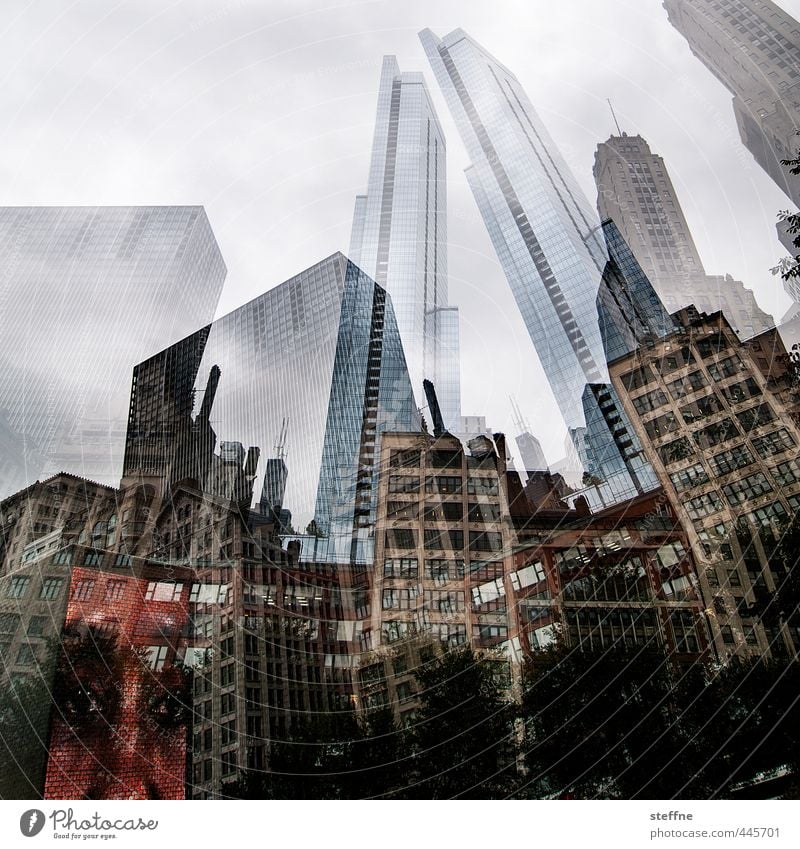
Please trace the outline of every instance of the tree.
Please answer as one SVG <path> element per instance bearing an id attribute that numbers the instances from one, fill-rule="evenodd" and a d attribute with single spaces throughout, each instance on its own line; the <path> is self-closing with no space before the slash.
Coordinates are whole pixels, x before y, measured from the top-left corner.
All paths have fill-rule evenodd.
<path id="1" fill-rule="evenodd" d="M 294 722 L 285 740 L 271 740 L 269 766 L 266 772 L 246 772 L 237 783 L 226 786 L 226 797 L 245 799 L 361 799 L 392 796 L 400 788 L 406 779 L 401 731 L 397 729 L 390 711 L 382 710 L 373 713 L 365 720 L 359 720 L 351 710 L 313 714 Z"/>
<path id="2" fill-rule="evenodd" d="M 787 233 L 793 237 L 793 245 L 797 252 L 793 258 L 785 257 L 776 267 L 772 269 L 773 273 L 779 273 L 783 279 L 788 281 L 800 277 L 800 212 L 791 213 L 787 210 L 781 210 L 778 215 L 779 220 L 784 222 Z M 794 159 L 781 160 L 782 164 L 788 168 L 790 174 L 796 176 L 800 175 L 800 150 L 799 148 Z"/>
<path id="3" fill-rule="evenodd" d="M 798 772 L 800 666 L 791 661 L 760 658 L 747 661 L 736 659 L 722 669 L 696 663 L 685 669 L 676 669 L 662 650 L 627 648 L 586 652 L 559 644 L 539 654 L 527 675 L 523 709 L 526 725 L 525 758 L 528 776 L 519 794 L 533 797 L 650 799 L 673 798 L 722 798 L 758 794 L 757 786 L 765 777 L 787 771 L 791 777 Z"/>
<path id="4" fill-rule="evenodd" d="M 671 702 L 673 670 L 666 655 L 658 650 L 620 648 L 616 650 L 581 651 L 559 642 L 539 653 L 526 673 L 522 712 L 526 727 L 525 760 L 528 773 L 524 794 L 535 798 L 556 797 L 581 798 L 664 798 L 670 795 L 674 771 L 662 771 L 654 767 L 670 758 L 678 741 Z"/>
<path id="5" fill-rule="evenodd" d="M 512 790 L 516 776 L 516 763 L 513 750 L 513 707 L 503 697 L 495 682 L 492 660 L 478 657 L 469 649 L 450 651 L 417 671 L 420 705 L 413 727 L 409 731 L 409 740 L 414 756 L 411 779 L 404 795 L 408 798 L 438 799 L 449 798 L 489 799 L 502 797 Z"/>

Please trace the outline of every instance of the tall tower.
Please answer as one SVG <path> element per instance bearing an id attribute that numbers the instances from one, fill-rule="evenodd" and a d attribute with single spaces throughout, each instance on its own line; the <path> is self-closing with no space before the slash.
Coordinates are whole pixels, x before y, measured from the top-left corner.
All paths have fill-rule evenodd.
<path id="1" fill-rule="evenodd" d="M 421 72 L 401 72 L 394 55 L 383 59 L 367 191 L 356 198 L 349 257 L 387 291 L 392 299 L 416 398 L 423 398 L 422 379 L 430 379 L 436 387 L 446 425 L 453 430 L 460 430 L 460 390 L 457 307 L 448 306 L 447 281 L 446 158 L 445 139 Z"/>
<path id="2" fill-rule="evenodd" d="M 392 305 L 384 290 L 343 255 L 337 253 L 275 287 L 184 340 L 135 367 L 131 393 L 125 476 L 151 475 L 171 481 L 192 477 L 205 494 L 217 495 L 215 442 L 259 447 L 271 445 L 279 432 L 276 458 L 261 454 L 251 480 L 262 512 L 276 511 L 282 526 L 290 522 L 299 533 L 313 525 L 316 536 L 314 557 L 321 561 L 370 562 L 380 446 L 384 430 L 416 431 L 420 425 Z M 293 422 L 291 463 L 285 464 L 283 452 L 287 420 Z"/>
<path id="3" fill-rule="evenodd" d="M 742 339 L 747 339 L 774 326 L 773 318 L 760 309 L 751 290 L 729 276 L 713 276 L 706 273 L 663 158 L 652 152 L 646 140 L 640 136 L 621 133 L 598 145 L 595 156 L 594 175 L 598 191 L 597 205 L 601 218 L 613 220 L 667 309 L 672 312 L 693 303 L 699 310 L 711 313 L 721 310 Z"/>
<path id="4" fill-rule="evenodd" d="M 439 40 L 429 29 L 419 35 L 472 162 L 466 173 L 496 251 L 567 427 L 578 428 L 584 425 L 581 397 L 586 383 L 600 383 L 606 380 L 606 367 L 595 302 L 607 256 L 597 218 L 515 76 L 460 28 Z"/>
<path id="5" fill-rule="evenodd" d="M 518 404 L 513 396 L 510 399 L 514 423 L 518 433 L 515 439 L 523 466 L 522 472 L 549 470 L 548 464 L 540 442 L 531 432 L 531 428 L 523 416 Z"/>
<path id="6" fill-rule="evenodd" d="M 203 207 L 197 206 L 143 206 L 139 207 L 0 207 L 0 365 L 3 375 L 0 396 L 0 496 L 25 487 L 41 477 L 63 470 L 108 484 L 118 484 L 122 469 L 132 365 L 212 321 L 227 271 Z"/>
<path id="7" fill-rule="evenodd" d="M 800 126 L 800 24 L 771 0 L 663 0 L 670 23 L 685 37 L 692 51 L 733 95 L 733 108 L 741 139 L 758 163 L 796 205 L 800 207 L 800 177 L 790 175 L 780 161 L 793 156 L 798 147 L 796 131 Z"/>

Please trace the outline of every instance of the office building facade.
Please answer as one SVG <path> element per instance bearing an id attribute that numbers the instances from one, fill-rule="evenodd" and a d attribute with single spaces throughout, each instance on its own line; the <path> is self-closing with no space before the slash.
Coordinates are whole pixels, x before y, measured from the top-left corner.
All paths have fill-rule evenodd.
<path id="1" fill-rule="evenodd" d="M 388 292 L 393 304 L 415 395 L 422 401 L 422 382 L 426 377 L 436 384 L 445 421 L 453 431 L 460 428 L 460 398 L 458 309 L 448 305 L 447 248 L 446 146 L 439 120 L 421 73 L 401 72 L 394 56 L 386 56 L 383 61 L 367 191 L 356 199 L 349 258 Z"/>
<path id="2" fill-rule="evenodd" d="M 622 133 L 599 145 L 595 154 L 594 175 L 598 192 L 597 205 L 601 218 L 613 221 L 670 314 L 693 303 L 699 311 L 711 313 L 722 310 L 741 338 L 748 339 L 774 326 L 774 319 L 759 308 L 752 291 L 729 276 L 707 275 L 663 158 L 653 153 L 642 136 Z"/>
<path id="3" fill-rule="evenodd" d="M 377 454 L 384 430 L 418 428 L 419 422 L 394 312 L 387 293 L 342 254 L 335 254 L 136 367 L 126 450 L 126 479 L 167 476 L 173 483 L 187 476 L 207 493 L 228 498 L 231 492 L 216 485 L 207 471 L 226 459 L 215 451 L 216 439 L 249 447 L 235 465 L 247 481 L 245 489 L 274 499 L 276 470 L 282 491 L 282 509 L 291 513 L 291 532 L 311 534 L 318 543 L 315 558 L 340 562 L 371 560 Z M 272 458 L 268 449 L 282 432 L 286 443 Z M 271 459 L 284 462 L 278 470 Z"/>
<path id="4" fill-rule="evenodd" d="M 701 590 L 706 601 L 715 653 L 723 661 L 732 656 L 793 652 L 796 639 L 789 622 L 780 621 L 770 600 L 786 578 L 771 552 L 800 506 L 800 479 L 795 458 L 800 435 L 791 401 L 767 369 L 780 356 L 780 341 L 774 331 L 743 345 L 721 312 L 708 316 L 687 310 L 679 313 L 681 329 L 653 345 L 610 364 L 612 381 L 644 450 L 685 530 L 698 565 Z M 762 345 L 769 347 L 764 358 L 757 356 L 753 346 Z"/>
<path id="5" fill-rule="evenodd" d="M 797 131 L 800 127 L 800 23 L 771 0 L 663 0 L 669 21 L 687 41 L 691 50 L 731 93 L 733 112 L 740 138 L 757 163 L 796 206 L 800 206 L 800 176 L 790 174 L 781 161 L 795 158 L 798 148 Z M 778 238 L 790 254 L 796 254 L 790 236 L 780 221 L 777 226 Z M 797 302 L 796 294 L 787 286 L 786 291 Z"/>
<path id="6" fill-rule="evenodd" d="M 203 207 L 0 207 L 0 339 L 0 357 L 5 377 L 0 394 L 0 428 L 4 445 L 0 494 L 9 494 L 62 469 L 114 486 L 120 482 L 132 365 L 212 320 L 227 271 Z"/>
<path id="7" fill-rule="evenodd" d="M 440 39 L 427 29 L 419 35 L 472 162 L 466 173 L 481 213 L 531 339 L 545 371 L 567 427 L 583 426 L 581 397 L 585 383 L 603 382 L 607 373 L 594 303 L 607 257 L 597 219 L 523 89 L 512 73 L 460 29 Z"/>

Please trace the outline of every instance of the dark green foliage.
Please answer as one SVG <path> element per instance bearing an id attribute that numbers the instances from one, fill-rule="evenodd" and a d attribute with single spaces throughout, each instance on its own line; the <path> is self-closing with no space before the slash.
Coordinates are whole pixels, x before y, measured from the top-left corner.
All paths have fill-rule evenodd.
<path id="1" fill-rule="evenodd" d="M 409 742 L 414 755 L 412 771 L 413 779 L 404 793 L 407 798 L 441 799 L 446 798 L 500 798 L 510 790 L 516 773 L 513 748 L 513 708 L 501 696 L 494 681 L 491 662 L 477 657 L 469 650 L 447 652 L 444 656 L 420 669 L 417 676 L 421 704 L 414 725 L 409 731 Z"/>
<path id="2" fill-rule="evenodd" d="M 272 741 L 270 745 L 270 771 L 262 773 L 249 772 L 236 784 L 227 786 L 226 795 L 233 798 L 305 799 L 359 799 L 390 796 L 404 782 L 407 768 L 402 759 L 401 736 L 389 712 L 377 712 L 371 715 L 368 723 L 359 722 L 351 711 L 319 714 L 296 720 L 287 739 Z"/>
<path id="3" fill-rule="evenodd" d="M 698 664 L 687 670 L 674 669 L 665 655 L 657 651 L 583 652 L 560 646 L 543 653 L 528 676 L 523 708 L 527 731 L 526 754 L 527 775 L 518 794 L 531 797 L 606 798 L 721 798 L 748 792 L 739 785 L 754 786 L 768 773 L 786 769 L 796 772 L 800 731 L 800 666 L 787 660 L 735 662 L 715 674 Z"/>

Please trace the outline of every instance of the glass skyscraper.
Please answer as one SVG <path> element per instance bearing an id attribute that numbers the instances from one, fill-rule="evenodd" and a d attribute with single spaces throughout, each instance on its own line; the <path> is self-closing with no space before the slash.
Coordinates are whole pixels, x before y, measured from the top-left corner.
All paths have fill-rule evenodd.
<path id="1" fill-rule="evenodd" d="M 466 173 L 496 251 L 567 427 L 574 432 L 585 424 L 581 398 L 586 384 L 606 382 L 605 356 L 597 319 L 596 299 L 607 256 L 597 218 L 515 76 L 459 28 L 440 40 L 428 29 L 419 35 L 472 162 Z"/>
<path id="2" fill-rule="evenodd" d="M 384 430 L 419 431 L 419 422 L 394 311 L 385 291 L 342 254 L 335 254 L 135 367 L 125 465 L 127 478 L 192 479 L 207 494 L 231 498 L 244 489 L 219 484 L 238 479 L 214 473 L 227 462 L 223 452 L 216 452 L 217 438 L 233 458 L 236 444 L 240 451 L 231 466 L 246 476 L 254 508 L 280 508 L 283 533 L 306 535 L 304 555 L 330 562 L 367 562 L 371 558 L 378 452 Z M 269 456 L 277 442 L 276 456 Z"/>
<path id="3" fill-rule="evenodd" d="M 460 430 L 460 393 L 458 309 L 448 304 L 447 271 L 446 158 L 445 139 L 421 72 L 401 72 L 394 56 L 384 56 L 367 189 L 367 193 L 356 198 L 349 257 L 389 293 L 393 303 L 416 398 L 423 404 L 422 379 L 430 379 L 435 385 L 445 425 L 453 431 Z"/>
<path id="4" fill-rule="evenodd" d="M 132 365 L 212 319 L 227 271 L 203 208 L 198 206 L 160 207 L 0 207 L 0 361 L 4 377 L 0 389 L 0 498 L 61 469 L 108 484 L 117 484 L 121 475 Z"/>

